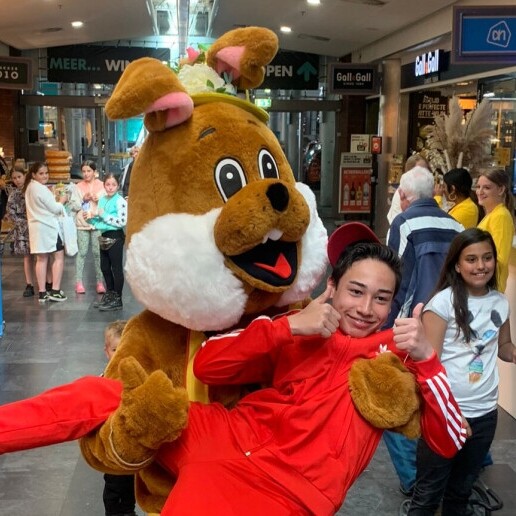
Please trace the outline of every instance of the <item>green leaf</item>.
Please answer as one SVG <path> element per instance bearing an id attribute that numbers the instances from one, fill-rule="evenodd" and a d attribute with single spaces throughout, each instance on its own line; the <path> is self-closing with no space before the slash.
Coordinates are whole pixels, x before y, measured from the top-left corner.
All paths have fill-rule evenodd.
<path id="1" fill-rule="evenodd" d="M 206 82 L 206 84 L 209 88 L 214 89 L 215 89 L 214 83 L 210 80 L 208 79 Z"/>

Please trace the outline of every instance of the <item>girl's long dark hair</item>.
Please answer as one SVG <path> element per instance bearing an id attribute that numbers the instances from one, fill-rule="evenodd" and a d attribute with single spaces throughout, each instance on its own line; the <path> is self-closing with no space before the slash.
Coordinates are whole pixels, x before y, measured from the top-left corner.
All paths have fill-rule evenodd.
<path id="1" fill-rule="evenodd" d="M 39 170 L 39 169 L 43 167 L 47 167 L 46 163 L 44 162 L 35 162 L 30 165 L 27 175 L 26 173 L 24 184 L 22 188 L 22 192 L 25 194 L 27 188 L 34 176 Z"/>
<path id="2" fill-rule="evenodd" d="M 452 241 L 446 258 L 435 290 L 434 295 L 450 286 L 452 293 L 452 301 L 458 328 L 457 338 L 462 331 L 466 342 L 470 342 L 473 337 L 475 337 L 475 332 L 471 329 L 468 308 L 468 300 L 469 294 L 465 283 L 462 277 L 456 270 L 456 266 L 463 250 L 467 247 L 474 244 L 482 242 L 488 242 L 491 246 L 495 262 L 495 267 L 493 275 L 487 284 L 490 289 L 497 289 L 496 270 L 496 261 L 497 257 L 496 248 L 492 237 L 489 232 L 476 228 L 470 228 L 458 234 Z"/>

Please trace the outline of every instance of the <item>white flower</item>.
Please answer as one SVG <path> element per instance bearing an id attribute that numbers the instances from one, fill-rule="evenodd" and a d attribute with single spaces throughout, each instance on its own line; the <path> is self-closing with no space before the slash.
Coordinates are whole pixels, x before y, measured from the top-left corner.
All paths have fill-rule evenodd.
<path id="1" fill-rule="evenodd" d="M 236 95 L 236 91 L 233 85 L 227 83 L 211 68 L 205 64 L 197 63 L 192 66 L 190 65 L 184 65 L 179 71 L 178 76 L 181 82 L 185 87 L 188 93 L 191 95 L 198 93 L 214 92 L 223 90 L 226 93 Z"/>

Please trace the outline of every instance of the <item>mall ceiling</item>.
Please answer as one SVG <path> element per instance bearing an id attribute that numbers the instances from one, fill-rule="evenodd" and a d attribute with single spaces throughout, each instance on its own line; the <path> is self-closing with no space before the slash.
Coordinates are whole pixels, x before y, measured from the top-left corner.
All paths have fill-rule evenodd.
<path id="1" fill-rule="evenodd" d="M 1 0 L 2 12 L 0 19 L 0 41 L 19 50 L 74 44 L 122 40 L 138 40 L 155 41 L 158 34 L 182 37 L 185 44 L 189 44 L 194 35 L 215 37 L 232 28 L 249 25 L 265 26 L 277 32 L 283 49 L 317 53 L 322 55 L 341 56 L 399 30 L 456 2 L 447 0 L 320 0 L 320 5 L 310 5 L 307 0 L 16 0 L 12 2 Z M 282 34 L 279 29 L 283 24 L 292 27 L 291 34 Z M 72 21 L 83 21 L 84 25 L 77 29 L 71 28 Z"/>

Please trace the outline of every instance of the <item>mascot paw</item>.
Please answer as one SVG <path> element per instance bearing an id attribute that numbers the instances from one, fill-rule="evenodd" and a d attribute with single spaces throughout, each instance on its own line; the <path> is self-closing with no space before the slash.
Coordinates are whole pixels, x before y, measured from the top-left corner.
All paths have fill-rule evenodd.
<path id="1" fill-rule="evenodd" d="M 410 438 L 415 438 L 420 434 L 419 415 L 419 408 L 420 402 L 417 384 L 414 377 L 395 354 L 387 352 L 379 355 L 373 359 L 359 359 L 352 366 L 349 375 L 349 383 L 352 400 L 359 413 L 374 427 L 396 431 Z"/>
<path id="2" fill-rule="evenodd" d="M 124 385 L 121 404 L 118 410 L 117 419 L 114 423 L 122 426 L 126 433 L 137 440 L 139 444 L 151 450 L 156 450 L 162 443 L 175 440 L 187 424 L 187 415 L 189 403 L 187 393 L 184 388 L 176 388 L 163 371 L 158 370 L 148 375 L 134 357 L 128 357 L 121 361 L 119 367 L 120 378 Z"/>

